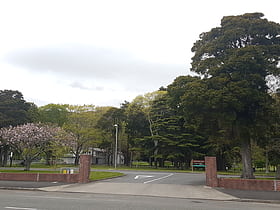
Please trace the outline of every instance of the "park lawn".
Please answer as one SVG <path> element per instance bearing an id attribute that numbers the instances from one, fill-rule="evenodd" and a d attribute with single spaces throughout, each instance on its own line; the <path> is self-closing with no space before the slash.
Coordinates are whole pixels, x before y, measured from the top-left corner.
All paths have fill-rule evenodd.
<path id="1" fill-rule="evenodd" d="M 59 171 L 47 170 L 34 170 L 30 169 L 30 171 L 26 171 L 22 169 L 16 169 L 18 170 L 10 169 L 0 169 L 0 173 L 59 173 Z"/>
<path id="2" fill-rule="evenodd" d="M 149 171 L 164 172 L 168 172 L 173 173 L 171 172 L 180 173 L 192 173 L 192 170 L 188 169 L 189 170 L 185 170 L 173 168 L 160 168 L 144 167 L 138 166 L 140 167 L 133 167 L 123 166 L 119 166 L 118 165 L 117 170 L 140 171 Z M 106 170 L 115 170 L 115 168 L 111 166 L 99 165 L 95 165 L 91 167 L 91 169 Z M 202 170 L 196 169 L 193 171 L 196 173 L 203 173 L 206 171 Z"/>
<path id="3" fill-rule="evenodd" d="M 90 180 L 93 181 L 102 180 L 117 177 L 123 176 L 124 175 L 123 173 L 115 172 L 110 172 L 96 171 L 92 171 L 90 174 Z M 45 170 L 47 171 L 39 170 L 35 170 L 25 171 L 21 169 L 22 170 L 5 169 L 0 169 L 0 173 L 59 173 L 59 171 Z"/>
<path id="4" fill-rule="evenodd" d="M 256 176 L 260 176 L 258 177 L 263 176 L 264 178 L 269 177 L 275 177 L 275 172 L 271 172 L 267 173 L 263 172 L 254 172 L 255 177 Z M 237 172 L 227 171 L 229 172 L 221 171 L 216 172 L 220 175 L 239 175 L 237 176 L 241 175 L 241 172 Z"/>
<path id="5" fill-rule="evenodd" d="M 113 178 L 117 177 L 124 176 L 124 174 L 119 172 L 109 172 L 105 171 L 107 172 L 103 171 L 91 171 L 90 175 L 90 179 L 91 181 L 95 181 L 100 180 Z"/>

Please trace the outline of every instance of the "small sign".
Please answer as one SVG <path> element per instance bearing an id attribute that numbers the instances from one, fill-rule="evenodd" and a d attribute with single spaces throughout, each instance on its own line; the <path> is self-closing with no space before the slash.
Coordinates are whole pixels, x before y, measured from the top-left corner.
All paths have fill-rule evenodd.
<path id="1" fill-rule="evenodd" d="M 194 168 L 194 167 L 199 168 L 205 168 L 205 160 L 192 160 L 191 162 L 192 172 Z"/>
<path id="2" fill-rule="evenodd" d="M 195 166 L 200 166 L 204 165 L 205 167 L 205 160 L 192 160 L 192 165 Z"/>

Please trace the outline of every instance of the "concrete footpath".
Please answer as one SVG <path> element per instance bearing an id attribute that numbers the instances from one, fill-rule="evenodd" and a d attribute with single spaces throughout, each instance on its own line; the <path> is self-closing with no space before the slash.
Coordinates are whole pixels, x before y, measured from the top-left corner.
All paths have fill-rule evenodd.
<path id="1" fill-rule="evenodd" d="M 127 195 L 138 195 L 149 196 L 168 197 L 185 198 L 200 199 L 223 200 L 233 200 L 237 199 L 236 197 L 220 192 L 215 189 L 209 187 L 203 186 L 180 185 L 166 184 L 154 184 L 132 183 L 116 183 L 96 182 L 85 184 L 73 184 L 69 185 L 53 186 L 40 188 L 40 190 L 49 191 L 71 192 L 88 193 L 116 194 Z"/>
<path id="2" fill-rule="evenodd" d="M 21 190 L 37 190 L 51 192 L 91 193 L 110 194 L 133 195 L 153 196 L 164 197 L 184 198 L 191 199 L 203 199 L 227 201 L 240 201 L 270 203 L 280 203 L 280 192 L 253 191 L 235 190 L 219 188 L 212 188 L 200 185 L 195 186 L 191 185 L 158 184 L 129 183 L 112 183 L 99 181 L 97 182 L 92 182 L 84 184 L 69 184 L 53 182 L 36 182 L 14 181 L 0 181 L 0 189 Z"/>

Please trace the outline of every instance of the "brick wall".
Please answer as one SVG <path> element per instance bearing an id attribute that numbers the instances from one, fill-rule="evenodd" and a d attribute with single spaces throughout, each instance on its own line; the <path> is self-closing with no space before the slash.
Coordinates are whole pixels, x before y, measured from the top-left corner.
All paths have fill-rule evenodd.
<path id="1" fill-rule="evenodd" d="M 9 181 L 36 181 L 37 174 L 33 174 L 21 173 L 0 173 L 0 180 Z"/>
<path id="2" fill-rule="evenodd" d="M 274 188 L 275 190 L 273 191 L 280 191 L 280 180 L 274 180 Z"/>
<path id="3" fill-rule="evenodd" d="M 217 178 L 216 157 L 205 157 L 206 171 L 206 185 L 212 187 L 220 187 L 230 189 L 250 190 L 263 191 L 280 191 L 280 180 L 266 180 L 248 179 L 218 178 Z"/>
<path id="4" fill-rule="evenodd" d="M 0 173 L 0 180 L 7 181 L 29 181 L 40 182 L 40 181 L 44 182 L 44 181 L 48 182 L 52 182 L 56 181 L 59 182 L 74 183 L 78 182 L 79 174 L 57 174 L 39 173 Z"/>
<path id="5" fill-rule="evenodd" d="M 43 173 L 45 174 L 39 174 L 39 179 L 38 181 L 55 182 L 55 181 L 58 182 L 75 183 L 77 183 L 79 178 L 79 174 L 47 174 Z"/>
<path id="6" fill-rule="evenodd" d="M 216 161 L 216 157 L 205 157 L 205 161 L 206 169 L 205 167 L 206 177 L 206 185 L 212 187 L 217 187 L 218 185 L 217 172 Z"/>
<path id="7" fill-rule="evenodd" d="M 218 178 L 218 187 L 221 187 L 229 189 L 251 190 L 262 191 L 280 191 L 280 181 L 274 180 L 267 180 L 247 179 L 238 179 L 222 178 Z"/>
<path id="8" fill-rule="evenodd" d="M 81 155 L 80 158 L 80 162 L 81 162 L 79 170 L 79 177 L 78 182 L 81 183 L 85 183 L 89 182 L 90 171 L 91 161 L 91 156 L 89 155 Z"/>
<path id="9" fill-rule="evenodd" d="M 0 180 L 9 181 L 29 181 L 40 182 L 38 181 L 55 182 L 78 183 L 84 183 L 89 182 L 90 169 L 91 161 L 91 156 L 89 155 L 81 155 L 79 173 L 73 174 L 67 174 L 39 173 L 0 173 Z"/>

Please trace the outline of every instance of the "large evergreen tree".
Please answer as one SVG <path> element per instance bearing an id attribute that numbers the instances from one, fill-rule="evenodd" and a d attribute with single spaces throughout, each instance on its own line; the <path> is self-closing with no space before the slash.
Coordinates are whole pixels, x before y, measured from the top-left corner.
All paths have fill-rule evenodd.
<path id="1" fill-rule="evenodd" d="M 200 75 L 204 78 L 205 91 L 204 95 L 208 98 L 208 112 L 217 113 L 216 118 L 216 123 L 223 122 L 224 128 L 227 132 L 232 140 L 239 143 L 241 150 L 243 169 L 242 177 L 247 178 L 253 178 L 253 174 L 250 150 L 250 142 L 255 136 L 259 126 L 265 123 L 265 116 L 272 101 L 269 93 L 269 89 L 267 85 L 267 78 L 270 76 L 279 76 L 280 72 L 279 66 L 280 56 L 280 25 L 263 18 L 263 14 L 259 13 L 249 13 L 244 15 L 224 17 L 221 21 L 221 26 L 214 28 L 211 31 L 200 34 L 200 38 L 193 46 L 192 51 L 195 53 L 192 59 L 192 70 Z"/>
<path id="2" fill-rule="evenodd" d="M 164 160 L 169 160 L 173 162 L 177 167 L 189 167 L 189 164 L 192 158 L 198 158 L 199 151 L 198 148 L 202 144 L 203 139 L 193 128 L 193 127 L 185 123 L 185 120 L 183 116 L 177 113 L 177 109 L 172 109 L 169 103 L 172 101 L 168 94 L 166 94 L 161 97 L 154 99 L 151 109 L 151 118 L 153 122 L 153 130 L 155 131 L 155 135 L 151 136 L 152 140 L 157 141 L 155 148 L 157 151 L 157 155 L 159 160 L 160 166 L 163 166 Z"/>
<path id="3" fill-rule="evenodd" d="M 30 111 L 32 108 L 32 110 L 36 108 L 34 105 L 25 101 L 21 92 L 12 90 L 0 90 L 0 128 L 11 126 L 15 126 L 23 124 L 29 122 L 31 122 L 33 117 Z M 8 155 L 9 151 L 9 145 L 6 144 L 4 140 L 0 144 L 0 166 L 3 166 L 7 164 Z"/>
<path id="4" fill-rule="evenodd" d="M 28 111 L 30 109 L 31 105 L 31 104 L 25 101 L 21 92 L 17 91 L 9 90 L 0 90 L 0 127 L 14 126 L 26 123 L 31 121 Z"/>

